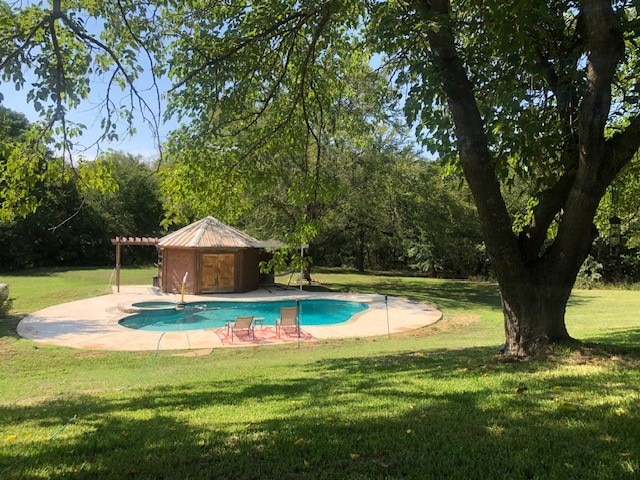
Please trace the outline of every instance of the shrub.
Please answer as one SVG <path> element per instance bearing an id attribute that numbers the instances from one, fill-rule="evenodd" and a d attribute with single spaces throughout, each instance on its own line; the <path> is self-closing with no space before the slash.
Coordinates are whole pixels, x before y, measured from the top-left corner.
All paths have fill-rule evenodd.
<path id="1" fill-rule="evenodd" d="M 603 266 L 601 262 L 597 262 L 590 254 L 585 260 L 578 274 L 576 282 L 576 286 L 590 289 L 602 279 L 602 274 Z"/>

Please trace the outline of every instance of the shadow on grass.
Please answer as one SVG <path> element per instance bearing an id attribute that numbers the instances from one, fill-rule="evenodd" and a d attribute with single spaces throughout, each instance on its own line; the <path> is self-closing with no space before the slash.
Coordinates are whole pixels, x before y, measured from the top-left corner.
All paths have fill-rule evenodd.
<path id="1" fill-rule="evenodd" d="M 46 277 L 59 274 L 60 273 L 80 271 L 94 271 L 97 269 L 108 269 L 109 266 L 97 266 L 90 267 L 68 266 L 63 266 L 59 267 L 45 267 L 22 270 L 8 271 L 4 271 L 0 272 L 3 277 Z"/>
<path id="2" fill-rule="evenodd" d="M 336 279 L 331 281 L 331 287 L 317 286 L 304 287 L 306 290 L 319 291 L 350 291 L 362 293 L 374 293 L 398 297 L 402 297 L 421 302 L 436 303 L 439 307 L 460 309 L 464 308 L 471 309 L 479 307 L 501 310 L 499 290 L 496 284 L 484 283 L 444 280 L 430 281 L 418 278 L 414 279 L 389 277 L 389 281 L 382 278 L 377 281 L 365 283 L 354 283 L 342 280 L 336 274 Z"/>
<path id="3" fill-rule="evenodd" d="M 61 273 L 72 272 L 80 272 L 84 271 L 93 272 L 99 270 L 109 271 L 115 269 L 111 263 L 106 265 L 90 266 L 71 266 L 49 267 L 44 267 L 22 270 L 0 271 L 0 275 L 3 277 L 47 277 L 56 275 Z M 148 265 L 142 265 L 126 264 L 123 268 L 124 271 L 131 270 L 145 270 L 151 267 Z"/>
<path id="4" fill-rule="evenodd" d="M 4 338 L 9 338 L 18 339 L 23 338 L 18 335 L 17 330 L 17 326 L 23 317 L 19 315 L 10 315 L 0 318 L 0 340 Z"/>
<path id="5" fill-rule="evenodd" d="M 602 335 L 588 338 L 584 343 L 588 346 L 600 349 L 615 354 L 631 355 L 640 358 L 640 328 L 627 328 L 621 329 L 611 329 Z"/>
<path id="6" fill-rule="evenodd" d="M 481 308 L 488 308 L 497 312 L 501 311 L 500 291 L 497 283 L 460 280 L 447 280 L 422 277 L 404 277 L 374 273 L 359 274 L 358 277 L 368 279 L 364 281 L 351 281 L 348 272 L 331 272 L 330 287 L 319 285 L 305 286 L 305 290 L 316 291 L 340 291 L 385 294 L 398 297 L 403 297 L 417 301 L 437 304 L 438 308 L 471 310 Z M 586 299 L 572 295 L 568 302 L 567 306 L 575 306 L 584 304 Z"/>
<path id="7" fill-rule="evenodd" d="M 480 348 L 456 351 L 418 352 L 363 358 L 326 359 L 310 364 L 304 373 L 291 378 L 256 377 L 251 381 L 205 381 L 116 392 L 106 395 L 84 395 L 29 405 L 0 405 L 0 414 L 5 432 L 25 423 L 49 435 L 41 441 L 17 438 L 0 452 L 0 477 L 7 479 L 46 477 L 65 478 L 154 478 L 322 479 L 345 478 L 589 478 L 608 479 L 637 478 L 639 396 L 630 372 L 610 370 L 583 376 L 551 371 L 545 363 L 511 364 L 488 363 L 492 350 Z M 572 402 L 575 391 L 588 394 L 580 403 Z M 609 401 L 598 395 L 606 383 Z M 630 414 L 616 414 L 616 408 L 623 408 Z M 627 404 L 615 399 L 624 393 Z M 516 392 L 523 385 L 528 387 L 524 394 Z"/>

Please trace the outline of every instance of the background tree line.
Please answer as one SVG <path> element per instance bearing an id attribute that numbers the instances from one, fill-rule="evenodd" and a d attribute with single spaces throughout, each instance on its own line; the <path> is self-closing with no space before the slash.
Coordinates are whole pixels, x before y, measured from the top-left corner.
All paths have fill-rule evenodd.
<path id="1" fill-rule="evenodd" d="M 314 200 L 313 239 L 310 252 L 315 264 L 359 269 L 414 270 L 437 275 L 466 276 L 485 274 L 486 270 L 474 207 L 465 188 L 454 178 L 444 179 L 441 164 L 426 160 L 412 150 L 404 140 L 406 133 L 380 127 L 357 146 L 333 146 L 326 155 L 334 159 L 323 175 L 323 190 Z M 35 192 L 35 207 L 23 216 L 4 216 L 0 224 L 0 266 L 5 270 L 45 266 L 106 265 L 113 263 L 114 249 L 109 240 L 117 236 L 163 235 L 168 229 L 162 222 L 172 209 L 181 211 L 177 227 L 208 214 L 216 215 L 260 238 L 284 238 L 294 231 L 301 215 L 311 210 L 305 199 L 291 198 L 291 182 L 303 181 L 304 169 L 296 170 L 283 159 L 277 175 L 270 176 L 268 184 L 261 190 L 253 181 L 231 205 L 219 205 L 212 211 L 201 207 L 202 200 L 179 203 L 180 193 L 173 192 L 170 184 L 161 180 L 173 176 L 183 165 L 169 157 L 162 169 L 122 152 L 107 152 L 92 162 L 81 162 L 77 168 L 42 176 Z M 24 140 L 29 124 L 23 115 L 3 108 L 0 112 L 4 156 Z M 154 249 L 124 248 L 124 263 L 152 263 L 155 259 Z M 53 154 L 38 166 L 43 171 L 60 167 Z M 110 178 L 99 188 L 93 184 L 100 168 Z M 5 157 L 0 157 L 1 178 L 10 174 Z M 221 178 L 220 182 L 232 185 L 232 178 Z M 212 192 L 210 197 L 219 198 L 220 193 Z M 212 178 L 205 175 L 203 181 L 208 182 Z M 165 208 L 172 197 L 170 208 Z"/>
<path id="2" fill-rule="evenodd" d="M 440 162 L 426 159 L 411 149 L 405 129 L 380 126 L 359 136 L 358 142 L 333 142 L 326 155 L 333 159 L 323 178 L 323 193 L 314 199 L 314 238 L 309 249 L 314 264 L 366 270 L 410 270 L 435 276 L 490 278 L 491 272 L 479 230 L 476 210 L 467 187 Z M 232 205 L 218 205 L 218 211 L 197 211 L 198 202 L 179 203 L 170 183 L 161 181 L 185 166 L 169 158 L 162 168 L 126 153 L 113 151 L 101 155 L 95 162 L 81 162 L 77 168 L 42 176 L 35 189 L 36 204 L 25 216 L 3 217 L 0 223 L 0 265 L 3 270 L 50 266 L 110 265 L 114 260 L 114 250 L 110 240 L 116 236 L 163 235 L 168 230 L 163 220 L 173 211 L 182 209 L 181 225 L 207 214 L 217 215 L 258 237 L 283 239 L 295 229 L 301 213 L 310 211 L 305 201 L 288 197 L 296 175 L 303 176 L 303 170 L 291 174 L 292 166 L 283 159 L 277 175 L 271 175 L 264 189 L 257 188 L 254 179 Z M 594 244 L 591 257 L 581 273 L 585 280 L 640 281 L 640 271 L 638 211 L 633 199 L 636 194 L 639 163 L 636 159 L 603 200 L 597 219 L 601 234 Z M 7 156 L 14 154 L 26 139 L 29 123 L 22 114 L 0 107 L 0 127 L 2 147 L 0 155 L 0 179 L 13 173 L 7 168 Z M 516 183 L 504 189 L 515 221 L 527 214 L 526 185 Z M 124 264 L 149 264 L 156 260 L 154 248 L 123 248 Z M 621 228 L 619 241 L 611 241 L 610 217 L 620 216 Z M 37 168 L 42 172 L 60 167 L 50 152 Z M 92 183 L 99 174 L 108 178 L 99 189 Z"/>
<path id="3" fill-rule="evenodd" d="M 117 236 L 159 235 L 163 211 L 153 166 L 146 163 L 140 158 L 121 152 L 107 152 L 92 162 L 80 162 L 75 169 L 62 167 L 52 153 L 48 151 L 33 168 L 38 179 L 32 188 L 33 201 L 21 216 L 11 212 L 7 205 L 7 195 L 16 188 L 4 189 L 5 195 L 0 206 L 0 268 L 7 270 L 49 266 L 83 266 L 112 264 L 115 256 L 110 240 Z M 24 152 L 24 145 L 33 142 L 28 136 L 30 124 L 22 114 L 0 107 L 0 185 L 4 186 L 20 173 L 12 168 L 11 157 Z M 151 249 L 125 247 L 123 263 L 153 263 L 157 253 Z M 97 177 L 104 177 L 106 183 L 97 188 L 95 182 Z"/>

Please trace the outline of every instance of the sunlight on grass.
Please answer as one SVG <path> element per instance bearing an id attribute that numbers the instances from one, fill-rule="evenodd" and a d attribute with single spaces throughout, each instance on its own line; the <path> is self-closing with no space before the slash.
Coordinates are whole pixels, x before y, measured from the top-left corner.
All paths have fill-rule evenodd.
<path id="1" fill-rule="evenodd" d="M 113 268 L 103 268 L 97 269 L 88 268 L 84 269 L 44 269 L 0 275 L 0 282 L 10 283 L 10 295 L 14 300 L 12 312 L 26 314 L 51 305 L 112 293 L 111 286 L 115 284 L 115 272 Z M 121 272 L 121 284 L 144 284 L 151 285 L 153 275 L 157 275 L 157 270 L 154 266 L 145 268 L 124 268 Z"/>

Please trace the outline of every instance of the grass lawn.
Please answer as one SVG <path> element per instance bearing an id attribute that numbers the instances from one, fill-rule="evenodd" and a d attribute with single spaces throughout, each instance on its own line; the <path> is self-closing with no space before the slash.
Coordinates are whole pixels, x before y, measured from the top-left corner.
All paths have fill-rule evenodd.
<path id="1" fill-rule="evenodd" d="M 504 339 L 497 286 L 485 283 L 325 271 L 313 275 L 323 288 L 384 293 L 437 304 L 445 316 L 439 324 L 392 337 L 334 340 L 303 344 L 218 349 L 208 356 L 182 357 L 173 352 L 97 352 L 47 346 L 17 337 L 15 330 L 19 315 L 0 321 L 0 479 L 78 478 L 203 479 L 208 478 L 357 479 L 502 478 L 615 479 L 640 478 L 640 326 L 638 322 L 640 291 L 596 290 L 574 292 L 566 315 L 570 333 L 591 344 L 581 349 L 556 349 L 547 360 L 504 364 L 495 359 L 496 348 Z M 0 278 L 10 284 L 14 313 L 26 313 L 47 305 L 107 292 L 111 269 L 27 272 Z M 149 283 L 154 269 L 124 270 L 123 283 Z"/>
<path id="2" fill-rule="evenodd" d="M 8 283 L 10 287 L 10 296 L 13 300 L 13 312 L 20 314 L 30 313 L 48 306 L 80 299 L 111 293 L 111 285 L 115 285 L 115 274 L 113 268 L 76 268 L 38 269 L 21 272 L 0 274 L 0 283 Z M 121 284 L 128 284 L 151 285 L 152 277 L 158 273 L 156 268 L 127 267 L 121 270 Z"/>

